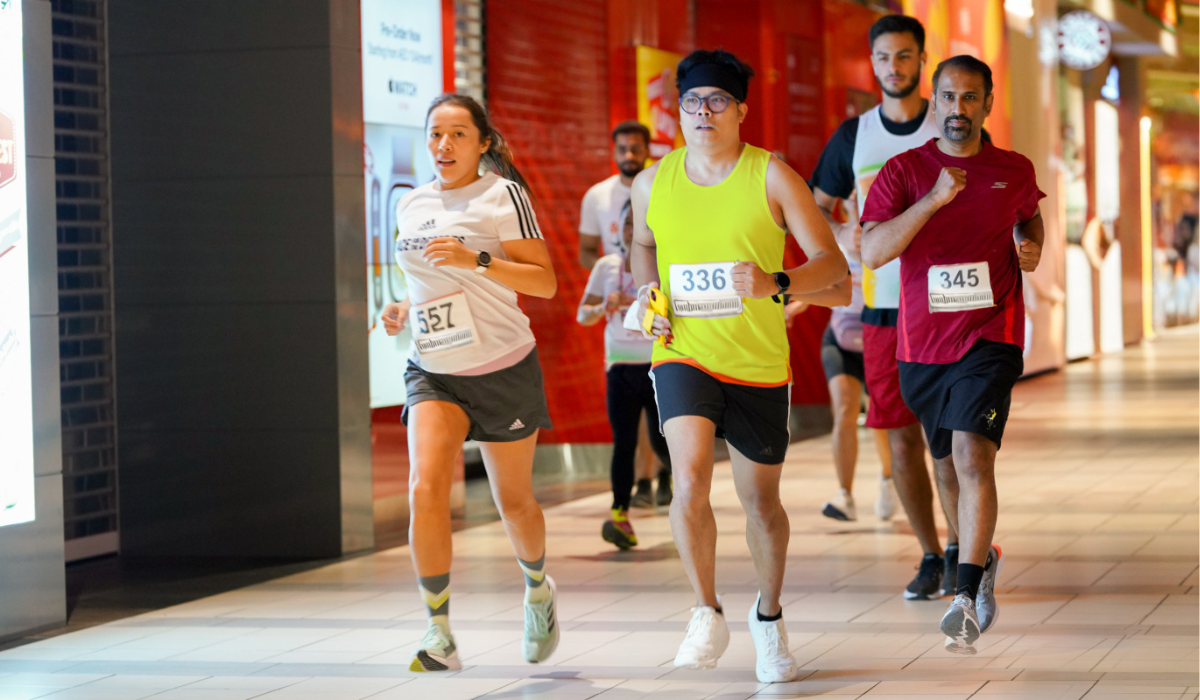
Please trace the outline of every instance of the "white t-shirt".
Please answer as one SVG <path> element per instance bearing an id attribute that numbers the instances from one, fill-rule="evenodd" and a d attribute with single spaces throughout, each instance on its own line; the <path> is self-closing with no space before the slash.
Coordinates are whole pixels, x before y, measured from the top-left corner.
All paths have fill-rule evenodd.
<path id="1" fill-rule="evenodd" d="M 601 236 L 602 254 L 623 253 L 622 234 L 623 223 L 620 219 L 621 212 L 626 202 L 631 200 L 631 188 L 621 183 L 620 175 L 614 175 L 589 188 L 583 199 L 579 229 L 581 234 Z"/>
<path id="2" fill-rule="evenodd" d="M 411 360 L 427 371 L 440 374 L 464 373 L 535 343 L 528 319 L 517 304 L 517 293 L 510 288 L 470 269 L 431 266 L 421 257 L 425 246 L 434 238 L 455 237 L 471 250 L 487 251 L 495 259 L 507 260 L 501 242 L 542 237 L 527 195 L 519 185 L 490 172 L 466 187 L 442 191 L 434 188 L 434 183 L 423 185 L 406 194 L 397 204 L 398 237 L 396 243 L 396 259 L 407 279 L 410 301 L 415 306 L 463 292 L 471 315 L 478 343 L 458 349 L 422 355 L 414 343 Z"/>
<path id="3" fill-rule="evenodd" d="M 654 341 L 645 339 L 641 332 L 628 330 L 623 325 L 623 320 L 629 306 L 622 306 L 618 310 L 607 313 L 605 333 L 606 368 L 614 364 L 650 364 Z M 612 292 L 620 292 L 630 297 L 637 297 L 637 288 L 632 275 L 624 270 L 624 258 L 617 254 L 609 254 L 600 258 L 594 266 L 584 291 L 584 298 L 597 295 L 604 303 Z"/>

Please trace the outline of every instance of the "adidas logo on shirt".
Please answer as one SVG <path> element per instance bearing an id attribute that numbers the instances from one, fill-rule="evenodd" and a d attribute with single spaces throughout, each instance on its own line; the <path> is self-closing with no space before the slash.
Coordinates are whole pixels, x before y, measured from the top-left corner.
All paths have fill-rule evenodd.
<path id="1" fill-rule="evenodd" d="M 436 229 L 436 220 L 432 219 L 420 225 L 417 229 L 418 233 L 419 232 L 427 231 Z"/>
<path id="2" fill-rule="evenodd" d="M 517 418 L 510 427 L 509 430 L 512 431 L 523 429 L 525 426 L 521 420 Z"/>

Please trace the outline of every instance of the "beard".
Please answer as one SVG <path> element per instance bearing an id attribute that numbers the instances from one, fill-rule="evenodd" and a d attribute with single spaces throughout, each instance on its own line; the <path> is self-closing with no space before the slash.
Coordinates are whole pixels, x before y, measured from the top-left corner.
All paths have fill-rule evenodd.
<path id="1" fill-rule="evenodd" d="M 954 117 L 955 120 L 965 122 L 965 126 L 950 126 L 951 117 L 947 117 L 943 122 L 943 134 L 948 140 L 958 142 L 964 141 L 969 139 L 972 133 L 972 129 L 973 125 L 971 120 L 961 117 Z"/>
<path id="2" fill-rule="evenodd" d="M 909 83 L 901 87 L 897 90 L 889 90 L 881 80 L 880 86 L 883 93 L 889 97 L 895 99 L 902 99 L 907 97 L 917 90 L 919 83 L 919 75 L 913 78 Z"/>
<path id="3" fill-rule="evenodd" d="M 634 177 L 640 173 L 644 168 L 644 162 L 633 160 L 626 160 L 618 163 L 618 169 L 621 175 L 628 177 Z"/>

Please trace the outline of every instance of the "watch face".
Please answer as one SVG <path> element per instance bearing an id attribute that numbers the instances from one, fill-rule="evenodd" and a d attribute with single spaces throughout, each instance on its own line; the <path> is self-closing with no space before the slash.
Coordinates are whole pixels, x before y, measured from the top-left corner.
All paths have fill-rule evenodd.
<path id="1" fill-rule="evenodd" d="M 485 251 L 480 251 L 478 255 L 477 260 L 478 264 L 482 266 L 486 266 L 490 265 L 491 261 L 491 257 L 489 253 Z"/>
<path id="2" fill-rule="evenodd" d="M 778 287 L 782 290 L 787 290 L 790 286 L 790 278 L 785 272 L 779 272 L 774 274 L 775 280 Z"/>
<path id="3" fill-rule="evenodd" d="M 1112 38 L 1108 25 L 1102 18 L 1086 10 L 1078 10 L 1067 13 L 1058 20 L 1058 42 L 1060 59 L 1064 65 L 1077 70 L 1089 70 L 1098 66 L 1107 58 L 1112 46 Z"/>

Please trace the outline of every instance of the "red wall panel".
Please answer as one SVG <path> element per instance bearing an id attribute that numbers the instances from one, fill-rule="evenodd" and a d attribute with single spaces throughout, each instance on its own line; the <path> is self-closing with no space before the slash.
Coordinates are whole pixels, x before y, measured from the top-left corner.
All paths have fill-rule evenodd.
<path id="1" fill-rule="evenodd" d="M 555 429 L 544 433 L 541 442 L 603 442 L 611 440 L 605 409 L 602 327 L 582 328 L 575 321 L 575 310 L 588 276 L 579 266 L 577 228 L 581 198 L 589 187 L 611 174 L 608 97 L 608 29 L 606 5 L 565 0 L 526 0 L 486 4 L 488 105 L 497 126 L 513 146 L 518 167 L 531 183 L 538 218 L 559 279 L 558 296 L 549 300 L 522 297 L 521 305 L 531 319 L 545 376 L 547 396 Z"/>

